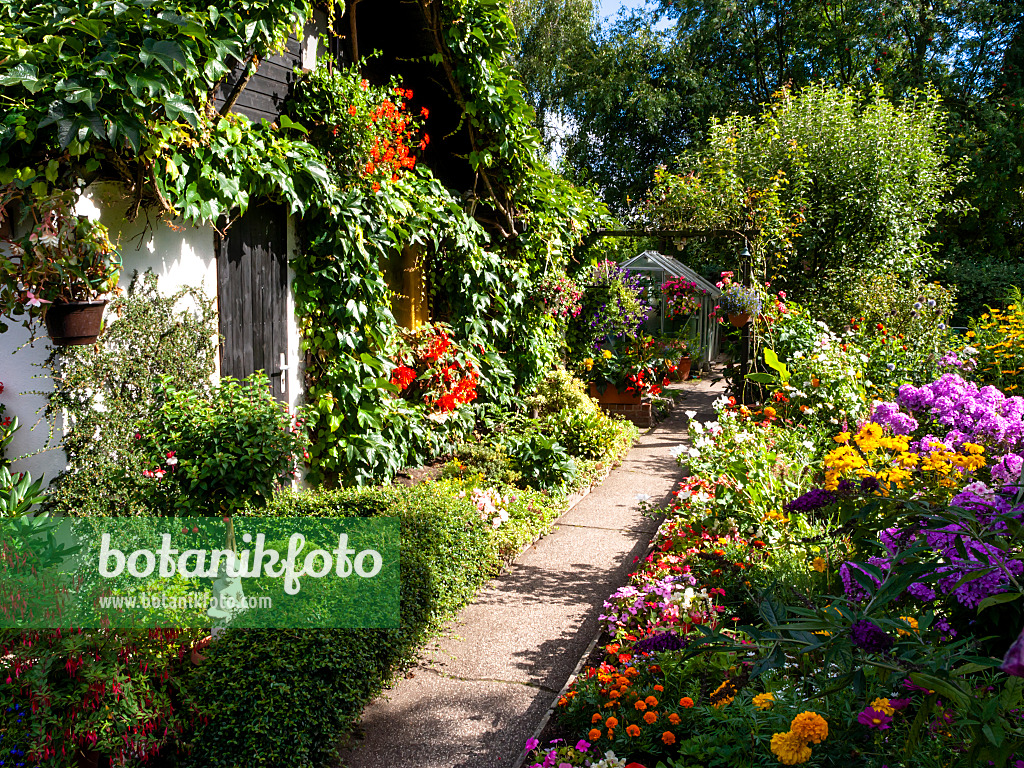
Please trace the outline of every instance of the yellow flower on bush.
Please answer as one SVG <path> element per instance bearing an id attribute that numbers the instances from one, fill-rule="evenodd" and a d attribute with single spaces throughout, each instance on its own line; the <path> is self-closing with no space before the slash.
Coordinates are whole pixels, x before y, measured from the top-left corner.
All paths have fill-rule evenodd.
<path id="1" fill-rule="evenodd" d="M 812 562 L 810 567 L 814 570 L 820 573 L 825 571 L 827 567 L 827 561 L 823 558 L 819 556 L 814 558 Z"/>
<path id="2" fill-rule="evenodd" d="M 770 750 L 778 758 L 779 762 L 785 765 L 796 765 L 801 764 L 809 760 L 812 754 L 812 750 L 800 736 L 791 731 L 784 733 L 777 733 L 772 736 Z"/>
<path id="3" fill-rule="evenodd" d="M 594 365 L 594 360 L 588 357 L 583 360 L 583 364 L 587 371 L 591 371 Z"/>
<path id="4" fill-rule="evenodd" d="M 606 349 L 602 351 L 602 355 L 605 359 L 609 359 L 613 356 L 611 351 Z"/>
<path id="5" fill-rule="evenodd" d="M 761 710 L 766 710 L 771 708 L 774 703 L 774 696 L 770 691 L 765 693 L 759 694 L 753 697 L 753 702 L 754 706 Z"/>

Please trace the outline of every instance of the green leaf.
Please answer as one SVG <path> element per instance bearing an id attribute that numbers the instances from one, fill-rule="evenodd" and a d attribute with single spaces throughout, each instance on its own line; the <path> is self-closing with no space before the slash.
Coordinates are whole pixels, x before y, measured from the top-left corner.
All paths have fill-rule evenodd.
<path id="1" fill-rule="evenodd" d="M 1015 601 L 1021 597 L 1023 593 L 1017 592 L 1007 592 L 996 594 L 988 597 L 981 601 L 977 610 L 979 614 L 984 610 L 995 605 L 998 605 Z"/>
<path id="2" fill-rule="evenodd" d="M 188 63 L 187 59 L 178 44 L 171 40 L 156 40 L 148 37 L 143 43 L 143 47 L 139 54 L 139 59 L 147 68 L 154 62 L 158 63 L 171 74 L 176 74 L 177 68 L 185 68 Z"/>

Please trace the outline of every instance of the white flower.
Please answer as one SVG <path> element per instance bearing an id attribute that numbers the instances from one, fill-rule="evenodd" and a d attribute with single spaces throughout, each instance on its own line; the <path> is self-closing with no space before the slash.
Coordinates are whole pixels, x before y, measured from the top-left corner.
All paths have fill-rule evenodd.
<path id="1" fill-rule="evenodd" d="M 645 503 L 650 501 L 651 497 L 649 494 L 641 493 L 637 493 L 635 496 L 635 500 L 639 503 Z"/>
<path id="2" fill-rule="evenodd" d="M 691 448 L 686 452 L 690 458 L 699 458 L 701 454 L 697 448 Z"/>
<path id="3" fill-rule="evenodd" d="M 685 445 L 678 445 L 670 449 L 670 453 L 674 458 L 678 458 L 681 454 L 687 450 Z"/>
<path id="4" fill-rule="evenodd" d="M 963 354 L 968 355 L 974 355 L 978 354 L 978 350 L 972 346 L 967 346 L 962 349 Z"/>
<path id="5" fill-rule="evenodd" d="M 802 442 L 802 444 L 806 449 L 812 450 L 815 448 L 815 444 L 811 441 L 810 440 L 806 440 Z"/>
<path id="6" fill-rule="evenodd" d="M 38 240 L 43 244 L 50 247 L 56 247 L 59 243 L 59 239 L 56 233 L 51 230 L 45 230 Z"/>
<path id="7" fill-rule="evenodd" d="M 692 434 L 699 434 L 704 431 L 704 427 L 701 423 L 696 421 L 691 421 L 688 428 Z"/>
<path id="8" fill-rule="evenodd" d="M 685 413 L 688 419 L 693 420 L 697 416 L 697 412 L 693 410 L 687 410 Z"/>
<path id="9" fill-rule="evenodd" d="M 736 434 L 734 439 L 737 444 L 741 444 L 745 442 L 750 438 L 750 434 L 745 431 Z"/>

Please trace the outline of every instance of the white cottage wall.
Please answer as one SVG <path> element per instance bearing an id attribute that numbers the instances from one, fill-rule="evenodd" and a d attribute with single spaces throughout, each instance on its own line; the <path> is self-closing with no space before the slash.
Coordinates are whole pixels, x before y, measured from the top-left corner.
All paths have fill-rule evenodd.
<path id="1" fill-rule="evenodd" d="M 126 289 L 135 271 L 143 272 L 151 268 L 158 276 L 161 293 L 171 293 L 183 286 L 200 287 L 211 303 L 217 303 L 217 274 L 213 229 L 188 226 L 173 229 L 162 221 L 147 222 L 144 214 L 131 224 L 125 219 L 127 205 L 119 186 L 104 184 L 89 187 L 80 199 L 77 210 L 79 214 L 101 219 L 110 231 L 111 239 L 119 245 L 124 267 L 120 283 Z M 9 456 L 19 457 L 12 466 L 13 471 L 28 471 L 34 477 L 52 478 L 66 467 L 66 457 L 59 447 L 65 425 L 59 417 L 54 425 L 42 418 L 46 402 L 45 393 L 52 391 L 52 381 L 43 365 L 51 349 L 43 329 L 38 329 L 42 336 L 29 345 L 29 333 L 23 326 L 11 324 L 9 330 L 0 336 L 0 380 L 5 384 L 0 399 L 7 407 L 7 415 L 18 417 L 21 425 L 9 450 Z"/>
<path id="2" fill-rule="evenodd" d="M 172 227 L 162 220 L 147 220 L 144 212 L 135 222 L 128 223 L 125 216 L 129 204 L 119 186 L 108 184 L 96 184 L 87 189 L 78 204 L 77 213 L 99 219 L 108 227 L 112 240 L 119 245 L 124 267 L 120 283 L 126 289 L 135 273 L 151 269 L 158 277 L 158 285 L 162 293 L 169 294 L 185 286 L 200 288 L 215 307 L 217 300 L 217 268 L 215 234 L 212 228 L 177 223 Z M 47 393 L 52 391 L 52 381 L 44 365 L 51 349 L 43 329 L 41 337 L 30 343 L 29 331 L 20 325 L 10 324 L 9 331 L 0 335 L 0 380 L 4 386 L 0 401 L 7 406 L 7 416 L 17 416 L 21 425 L 10 447 L 9 455 L 16 458 L 12 471 L 27 471 L 34 477 L 54 478 L 66 465 L 66 456 L 59 447 L 65 425 L 60 417 L 52 425 L 43 418 Z M 300 362 L 300 339 L 293 292 L 294 272 L 288 267 L 288 337 L 287 400 L 293 408 L 303 400 L 303 372 Z M 298 246 L 294 220 L 290 217 L 288 229 L 288 253 L 294 253 Z"/>

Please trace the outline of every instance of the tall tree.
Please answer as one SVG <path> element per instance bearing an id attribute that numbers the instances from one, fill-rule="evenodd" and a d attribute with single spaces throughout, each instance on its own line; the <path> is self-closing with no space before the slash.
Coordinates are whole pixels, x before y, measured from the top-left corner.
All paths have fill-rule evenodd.
<path id="1" fill-rule="evenodd" d="M 517 44 L 510 53 L 511 62 L 517 70 L 524 87 L 526 97 L 537 112 L 536 124 L 549 149 L 564 135 L 569 118 L 566 106 L 569 83 L 576 79 L 581 61 L 585 61 L 592 47 L 595 22 L 594 0 L 513 0 L 509 13 L 517 32 Z"/>

